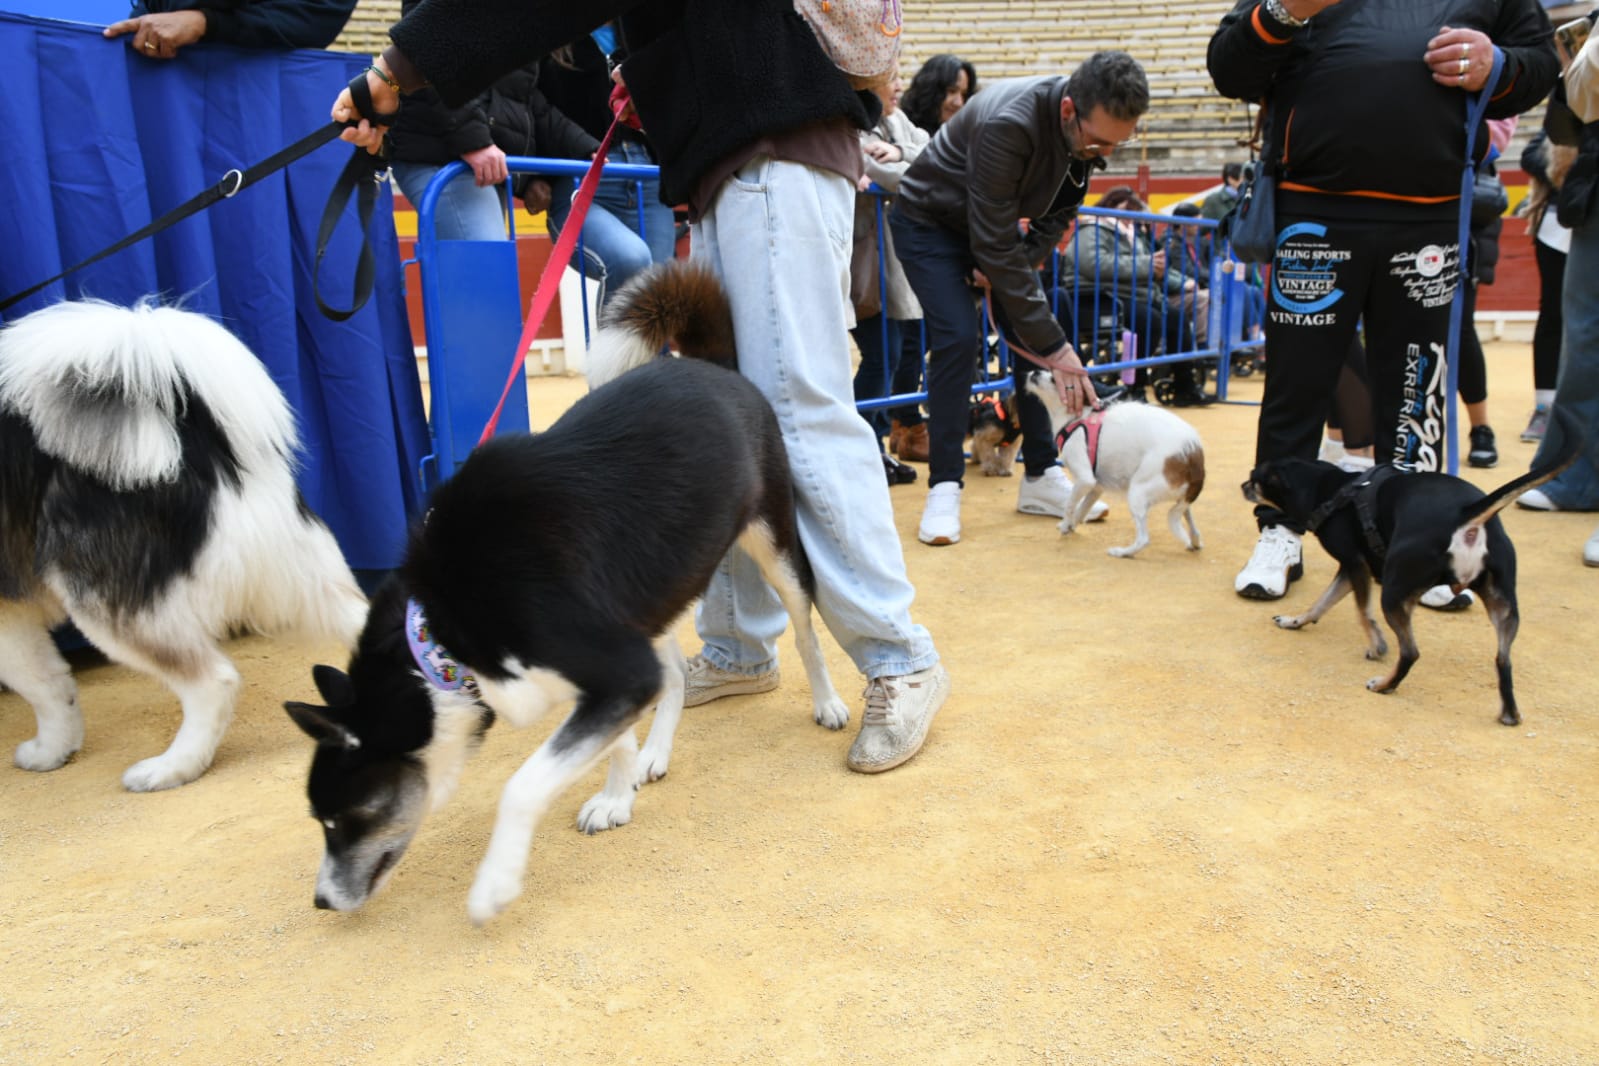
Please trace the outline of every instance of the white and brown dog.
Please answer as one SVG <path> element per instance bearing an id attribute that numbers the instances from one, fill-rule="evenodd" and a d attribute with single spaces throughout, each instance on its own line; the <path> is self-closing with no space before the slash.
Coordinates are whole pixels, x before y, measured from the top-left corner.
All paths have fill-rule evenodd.
<path id="1" fill-rule="evenodd" d="M 1190 507 L 1203 489 L 1205 474 L 1203 445 L 1197 432 L 1179 416 L 1163 408 L 1134 401 L 1119 401 L 1069 419 L 1049 371 L 1031 371 L 1027 378 L 1027 388 L 1044 403 L 1050 414 L 1058 451 L 1074 485 L 1066 516 L 1059 525 L 1061 533 L 1072 533 L 1106 488 L 1124 492 L 1136 526 L 1136 538 L 1130 545 L 1106 549 L 1111 556 L 1131 557 L 1149 543 L 1147 516 L 1151 506 L 1163 500 L 1173 501 L 1167 520 L 1174 536 L 1190 551 L 1203 547 Z"/>

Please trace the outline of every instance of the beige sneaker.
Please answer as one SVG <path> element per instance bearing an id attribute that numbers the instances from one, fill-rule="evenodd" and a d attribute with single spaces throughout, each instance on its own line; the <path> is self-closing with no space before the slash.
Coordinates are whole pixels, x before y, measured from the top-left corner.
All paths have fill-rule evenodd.
<path id="1" fill-rule="evenodd" d="M 847 763 L 850 769 L 864 773 L 879 773 L 895 768 L 915 756 L 924 743 L 933 718 L 946 700 L 951 685 L 947 672 L 941 664 L 913 674 L 875 679 L 868 682 L 864 695 L 866 702 L 862 728 L 848 754 Z"/>
<path id="2" fill-rule="evenodd" d="M 727 696 L 763 693 L 776 689 L 780 682 L 780 673 L 777 667 L 757 674 L 744 674 L 721 670 L 706 660 L 703 654 L 698 654 L 686 660 L 684 707 L 693 707 Z"/>

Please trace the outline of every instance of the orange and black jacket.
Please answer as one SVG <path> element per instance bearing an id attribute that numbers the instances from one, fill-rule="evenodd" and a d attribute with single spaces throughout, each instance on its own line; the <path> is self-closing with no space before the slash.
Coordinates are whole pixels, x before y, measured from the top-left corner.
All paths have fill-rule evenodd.
<path id="1" fill-rule="evenodd" d="M 1506 118 L 1533 108 L 1550 93 L 1560 74 L 1550 21 L 1537 0 L 1347 0 L 1324 10 L 1299 29 L 1276 22 L 1256 0 L 1241 0 L 1222 20 L 1208 47 L 1207 64 L 1217 90 L 1226 97 L 1269 104 L 1271 163 L 1278 180 L 1278 210 L 1340 218 L 1416 221 L 1457 217 L 1465 152 L 1465 120 L 1472 93 L 1435 83 L 1424 59 L 1428 41 L 1444 27 L 1480 29 L 1505 53 L 1504 68 L 1486 111 L 1486 118 Z M 1487 130 L 1478 130 L 1473 146 L 1479 161 L 1489 149 Z"/>

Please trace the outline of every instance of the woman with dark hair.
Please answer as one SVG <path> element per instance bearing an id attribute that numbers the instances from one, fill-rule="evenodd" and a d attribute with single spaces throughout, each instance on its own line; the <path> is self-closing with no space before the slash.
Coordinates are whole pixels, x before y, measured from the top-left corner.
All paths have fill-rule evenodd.
<path id="1" fill-rule="evenodd" d="M 956 55 L 944 53 L 929 58 L 915 74 L 901 100 L 900 107 L 911 121 L 931 135 L 960 109 L 978 88 L 977 74 L 972 63 Z"/>

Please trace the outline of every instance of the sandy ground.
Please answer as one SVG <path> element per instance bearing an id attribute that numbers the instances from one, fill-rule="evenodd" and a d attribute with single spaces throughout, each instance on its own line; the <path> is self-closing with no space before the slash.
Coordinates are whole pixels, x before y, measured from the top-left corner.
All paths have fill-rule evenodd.
<path id="1" fill-rule="evenodd" d="M 489 832 L 499 786 L 542 737 L 496 727 L 452 805 L 430 818 L 385 893 L 353 916 L 316 911 L 310 898 L 322 843 L 302 793 L 310 746 L 279 709 L 284 698 L 314 699 L 307 666 L 336 652 L 253 638 L 233 646 L 246 684 L 237 719 L 208 775 L 177 792 L 131 796 L 118 786 L 123 767 L 164 747 L 177 723 L 174 701 L 153 682 L 113 666 L 81 669 L 88 745 L 58 773 L 0 772 L 0 1062 L 324 1063 L 1510 1063 L 1543 1066 L 1599 1062 L 1599 815 L 1599 686 L 1594 668 L 1599 576 L 1579 561 L 1594 516 L 1506 512 L 1520 554 L 1523 629 L 1515 650 L 1524 726 L 1497 725 L 1492 631 L 1481 609 L 1419 618 L 1422 661 L 1397 695 L 1373 696 L 1352 606 L 1299 633 L 1274 629 L 1273 607 L 1236 598 L 1229 583 L 1254 541 L 1249 507 L 1237 492 L 1252 453 L 1254 407 L 1222 406 L 1188 413 L 1206 441 L 1212 479 L 1196 510 L 1206 550 L 1188 555 L 1162 529 L 1137 560 L 1110 559 L 1102 549 L 1131 538 L 1126 508 L 1071 538 L 1013 510 L 1016 479 L 969 479 L 962 544 L 933 550 L 915 542 L 921 485 L 892 492 L 918 602 L 954 677 L 954 692 L 921 756 L 884 777 L 855 776 L 843 764 L 850 737 L 814 726 L 795 655 L 780 690 L 689 711 L 667 779 L 642 792 L 630 827 L 588 838 L 574 830 L 577 807 L 600 785 L 599 771 L 561 801 L 537 838 L 524 898 L 486 929 L 467 923 L 464 898 Z M 1503 463 L 1471 480 L 1493 486 L 1523 469 L 1533 450 L 1515 439 L 1531 405 L 1527 346 L 1497 345 L 1489 355 Z M 1332 575 L 1326 556 L 1307 545 L 1306 574 L 1285 603 L 1306 605 Z M 0 694 L 0 746 L 32 735 L 27 707 Z M 573 381 L 535 383 L 533 409 L 547 420 L 577 391 Z M 855 692 L 854 669 L 830 646 L 835 678 Z M 1258 378 L 1237 382 L 1234 398 L 1258 398 Z"/>

